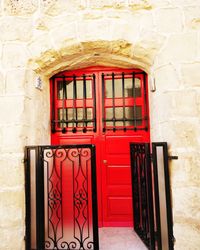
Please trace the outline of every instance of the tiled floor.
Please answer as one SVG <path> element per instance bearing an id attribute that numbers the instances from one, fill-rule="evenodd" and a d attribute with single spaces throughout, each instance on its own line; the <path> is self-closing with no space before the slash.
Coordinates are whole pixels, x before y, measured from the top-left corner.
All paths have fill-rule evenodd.
<path id="1" fill-rule="evenodd" d="M 146 246 L 143 243 L 135 233 L 132 228 L 124 228 L 126 227 L 119 228 L 115 228 L 105 227 L 103 228 L 99 228 L 99 234 L 100 250 L 147 250 Z"/>

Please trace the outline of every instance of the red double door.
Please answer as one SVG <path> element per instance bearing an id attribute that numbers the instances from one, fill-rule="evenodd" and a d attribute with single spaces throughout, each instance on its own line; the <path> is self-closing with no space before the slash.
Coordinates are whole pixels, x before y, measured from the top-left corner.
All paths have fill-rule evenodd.
<path id="1" fill-rule="evenodd" d="M 99 226 L 133 226 L 133 221 L 132 194 L 130 160 L 130 142 L 136 142 L 149 141 L 149 122 L 148 118 L 147 77 L 145 73 L 139 70 L 132 69 L 128 70 L 115 68 L 107 68 L 98 67 L 79 70 L 71 72 L 63 72 L 58 74 L 51 79 L 51 107 L 53 116 L 52 119 L 52 144 L 94 144 L 96 148 L 97 183 Z"/>

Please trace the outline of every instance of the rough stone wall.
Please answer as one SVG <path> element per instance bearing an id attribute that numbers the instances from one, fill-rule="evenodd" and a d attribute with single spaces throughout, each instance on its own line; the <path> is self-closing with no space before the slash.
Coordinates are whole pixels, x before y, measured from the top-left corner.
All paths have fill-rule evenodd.
<path id="1" fill-rule="evenodd" d="M 169 143 L 172 154 L 179 156 L 179 160 L 170 164 L 173 202 L 174 228 L 174 233 L 176 240 L 175 249 L 185 250 L 192 249 L 200 249 L 200 157 L 199 153 L 200 145 L 199 125 L 200 107 L 200 0 L 54 0 L 0 0 L 0 143 L 0 249 L 9 250 L 19 250 L 24 249 L 24 175 L 23 150 L 25 145 L 48 143 L 50 138 L 49 121 L 49 77 L 62 70 L 85 67 L 95 65 L 112 65 L 122 67 L 138 67 L 147 71 L 156 84 L 156 92 L 149 92 L 150 104 L 152 141 L 165 141 Z M 39 90 L 34 87 L 37 75 L 43 79 L 43 89 Z"/>

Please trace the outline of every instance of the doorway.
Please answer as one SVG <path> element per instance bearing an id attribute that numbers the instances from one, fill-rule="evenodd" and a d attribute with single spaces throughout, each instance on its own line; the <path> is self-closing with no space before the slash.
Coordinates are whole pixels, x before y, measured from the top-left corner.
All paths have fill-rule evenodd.
<path id="1" fill-rule="evenodd" d="M 98 218 L 100 227 L 123 226 L 133 226 L 131 181 L 130 158 L 130 142 L 150 142 L 149 121 L 148 100 L 147 77 L 146 73 L 137 69 L 126 69 L 102 67 L 92 67 L 79 70 L 62 72 L 56 75 L 51 78 L 51 143 L 60 145 L 75 144 L 94 144 L 96 148 L 97 184 L 98 206 Z"/>

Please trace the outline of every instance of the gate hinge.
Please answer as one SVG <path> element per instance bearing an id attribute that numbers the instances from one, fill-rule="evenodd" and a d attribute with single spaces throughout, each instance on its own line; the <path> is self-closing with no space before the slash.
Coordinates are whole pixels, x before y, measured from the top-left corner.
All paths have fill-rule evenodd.
<path id="1" fill-rule="evenodd" d="M 172 156 L 168 155 L 168 160 L 178 160 L 178 156 Z"/>
<path id="2" fill-rule="evenodd" d="M 178 156 L 172 156 L 168 155 L 167 158 L 168 156 L 168 160 L 178 160 Z M 153 161 L 153 154 L 150 154 L 150 159 L 152 163 Z"/>

